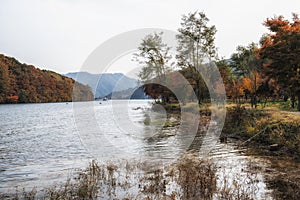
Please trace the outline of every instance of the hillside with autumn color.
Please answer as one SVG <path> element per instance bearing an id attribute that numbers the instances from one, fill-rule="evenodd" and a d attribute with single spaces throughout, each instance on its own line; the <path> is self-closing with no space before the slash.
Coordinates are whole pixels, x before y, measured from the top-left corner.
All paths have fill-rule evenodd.
<path id="1" fill-rule="evenodd" d="M 18 61 L 14 58 L 8 57 L 0 53 L 0 103 L 27 103 L 50 102 L 80 101 L 91 100 L 93 99 L 93 95 L 89 87 L 76 82 L 72 79 L 61 75 L 51 71 L 39 69 L 31 65 L 23 64 Z"/>

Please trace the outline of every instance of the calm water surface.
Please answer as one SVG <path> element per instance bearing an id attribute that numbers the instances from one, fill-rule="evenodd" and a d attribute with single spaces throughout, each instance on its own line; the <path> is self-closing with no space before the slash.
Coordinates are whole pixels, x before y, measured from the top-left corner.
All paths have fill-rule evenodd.
<path id="1" fill-rule="evenodd" d="M 187 148 L 186 143 L 190 140 L 179 133 L 173 134 L 175 128 L 169 128 L 168 133 L 171 137 L 157 137 L 157 132 L 162 126 L 166 117 L 164 113 L 159 114 L 147 113 L 147 109 L 150 105 L 149 101 L 114 101 L 96 102 L 64 103 L 30 104 L 0 105 L 0 192 L 14 192 L 16 186 L 30 188 L 34 186 L 45 187 L 64 181 L 75 172 L 74 169 L 85 168 L 91 159 L 96 159 L 101 162 L 107 160 L 123 158 L 130 159 L 140 156 L 152 158 L 174 159 Z M 254 165 L 264 167 L 264 163 L 244 155 L 235 149 L 233 144 L 222 144 L 218 143 L 210 155 L 218 167 L 220 176 L 234 176 L 238 174 L 248 178 L 247 169 Z M 265 197 L 267 192 L 263 174 L 254 174 L 260 181 L 254 186 L 258 188 L 258 198 Z M 145 120 L 149 118 L 154 122 L 152 126 L 145 125 Z"/>

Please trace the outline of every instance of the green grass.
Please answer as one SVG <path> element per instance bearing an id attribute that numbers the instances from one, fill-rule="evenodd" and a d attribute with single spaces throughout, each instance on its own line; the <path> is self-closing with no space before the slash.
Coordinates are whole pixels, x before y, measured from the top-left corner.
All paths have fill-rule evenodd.
<path id="1" fill-rule="evenodd" d="M 291 105 L 291 101 L 287 100 L 289 101 L 284 102 L 286 101 L 273 101 L 267 102 L 266 107 L 264 108 L 272 110 L 278 110 L 287 111 L 296 112 L 297 110 L 297 103 L 295 104 L 295 108 L 292 108 Z"/>

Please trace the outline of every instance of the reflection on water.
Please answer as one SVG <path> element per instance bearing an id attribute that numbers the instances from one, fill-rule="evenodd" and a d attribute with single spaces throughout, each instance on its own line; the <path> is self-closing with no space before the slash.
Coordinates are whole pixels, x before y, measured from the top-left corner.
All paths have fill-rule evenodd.
<path id="1" fill-rule="evenodd" d="M 242 193 L 244 192 L 248 194 L 253 199 L 272 199 L 271 192 L 267 188 L 263 174 L 264 168 L 269 167 L 264 163 L 258 159 L 244 155 L 244 150 L 235 148 L 235 144 L 230 141 L 226 144 L 217 143 L 214 150 L 211 152 L 210 157 L 217 166 L 218 168 L 217 174 L 218 176 L 218 185 L 221 189 L 232 188 L 233 191 Z"/>
<path id="2" fill-rule="evenodd" d="M 194 139 L 193 130 L 194 126 L 187 123 L 183 123 L 180 131 L 174 126 L 163 127 L 167 119 L 166 113 L 162 110 L 158 113 L 149 112 L 149 101 L 108 101 L 106 102 L 83 102 L 71 104 L 61 103 L 35 104 L 0 105 L 0 192 L 7 191 L 15 192 L 15 186 L 32 188 L 34 186 L 45 187 L 61 181 L 63 182 L 74 173 L 74 168 L 84 168 L 91 159 L 95 158 L 99 161 L 118 159 L 127 159 L 140 157 L 147 158 L 175 159 L 188 148 Z M 223 144 L 217 143 L 209 155 L 217 165 L 219 170 L 219 185 L 225 185 L 221 178 L 225 175 L 235 177 L 238 173 L 242 179 L 250 178 L 248 168 L 252 166 L 264 167 L 261 162 L 248 157 L 235 150 L 232 144 Z M 263 197 L 267 191 L 262 174 L 256 173 L 259 182 L 255 184 L 255 189 L 259 190 L 257 199 Z M 209 142 L 209 138 L 205 141 L 200 153 Z M 192 125 L 195 122 L 191 120 Z"/>

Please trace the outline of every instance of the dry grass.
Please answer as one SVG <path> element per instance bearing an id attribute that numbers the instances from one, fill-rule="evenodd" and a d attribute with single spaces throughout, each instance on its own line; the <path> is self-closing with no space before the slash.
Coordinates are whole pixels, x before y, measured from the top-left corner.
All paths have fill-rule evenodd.
<path id="1" fill-rule="evenodd" d="M 51 200 L 70 199 L 125 199 L 168 199 L 172 200 L 179 199 L 187 200 L 200 199 L 211 199 L 215 198 L 220 199 L 250 199 L 251 196 L 246 191 L 240 190 L 238 198 L 236 198 L 236 189 L 247 187 L 247 183 L 243 183 L 243 187 L 237 183 L 233 187 L 226 186 L 226 188 L 217 186 L 216 166 L 207 160 L 202 160 L 194 154 L 186 154 L 179 160 L 171 164 L 164 166 L 160 163 L 150 162 L 128 162 L 124 161 L 113 164 L 109 163 L 105 165 L 100 165 L 94 161 L 90 163 L 86 170 L 81 170 L 76 177 L 70 179 L 63 185 L 57 186 L 39 191 L 34 190 L 30 191 L 18 191 L 14 194 L 4 194 L 0 195 L 1 199 L 47 199 Z"/>
<path id="2" fill-rule="evenodd" d="M 283 111 L 268 111 L 269 115 L 269 119 L 271 119 L 275 121 L 281 121 L 287 123 L 300 122 L 300 113 L 295 112 Z"/>
<path id="3" fill-rule="evenodd" d="M 288 167 L 287 160 L 291 159 L 294 163 L 299 163 L 300 157 L 300 114 L 296 112 L 282 111 L 277 109 L 277 107 L 272 108 L 268 108 L 264 110 L 248 109 L 244 107 L 232 107 L 228 109 L 225 126 L 223 130 L 223 136 L 238 138 L 242 144 L 250 146 L 248 153 L 266 157 L 270 160 L 271 165 L 278 171 L 275 175 L 273 171 L 268 177 L 268 184 L 270 188 L 274 190 L 274 199 L 300 199 L 300 183 L 299 185 L 300 177 L 299 170 L 295 171 L 295 167 L 285 171 Z M 274 166 L 275 160 L 280 159 L 282 160 L 282 166 Z M 269 147 L 273 144 L 278 144 L 278 149 L 274 151 Z"/>
<path id="4" fill-rule="evenodd" d="M 300 117 L 299 113 L 282 111 L 248 109 L 244 107 L 233 107 L 228 109 L 225 125 L 223 131 L 223 136 L 234 137 L 244 141 L 244 144 L 253 142 L 258 148 L 260 146 L 268 150 L 268 145 L 274 144 L 278 144 L 281 151 L 273 152 L 274 153 L 280 155 L 292 156 L 296 159 L 300 158 Z"/>

